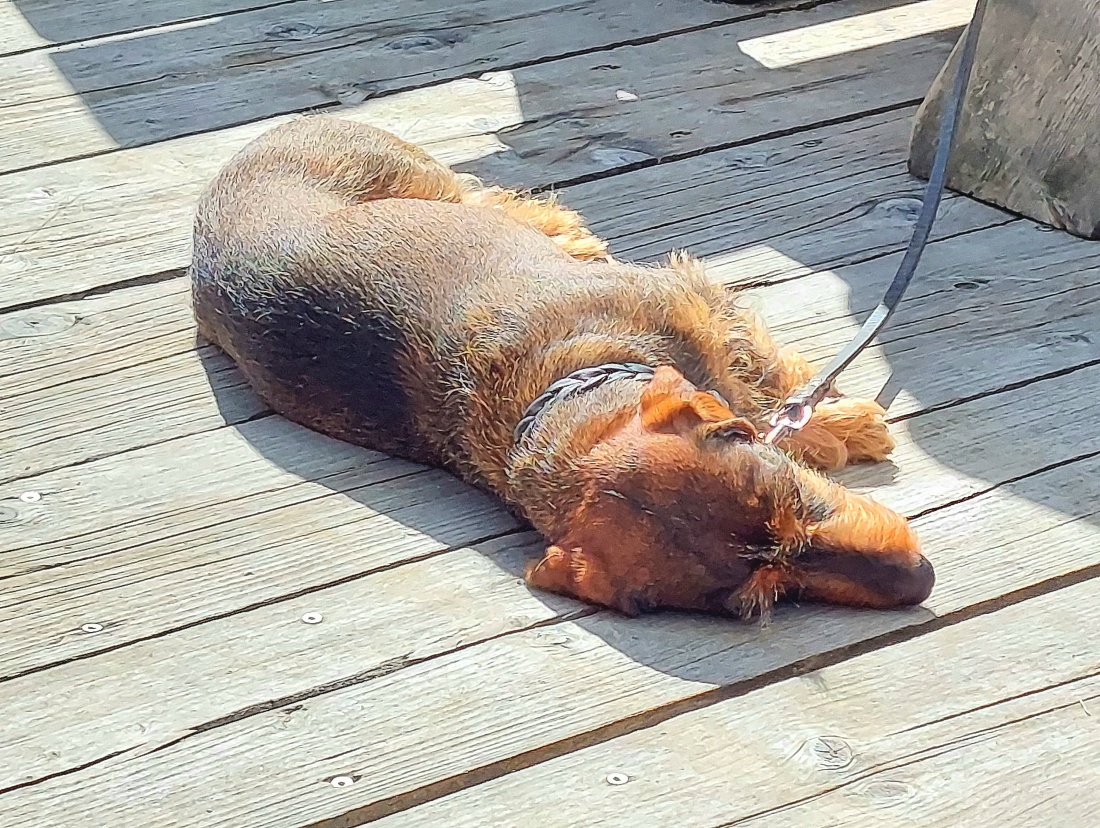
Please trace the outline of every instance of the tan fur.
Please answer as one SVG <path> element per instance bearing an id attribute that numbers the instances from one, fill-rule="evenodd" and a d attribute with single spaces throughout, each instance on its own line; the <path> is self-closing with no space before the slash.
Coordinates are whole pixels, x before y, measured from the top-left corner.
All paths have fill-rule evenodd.
<path id="1" fill-rule="evenodd" d="M 922 600 L 932 582 L 915 537 L 903 517 L 831 483 L 791 457 L 821 469 L 885 457 L 893 447 L 881 408 L 871 401 L 839 399 L 820 406 L 808 427 L 777 450 L 753 440 L 777 406 L 813 372 L 798 352 L 777 347 L 764 326 L 731 295 L 708 281 L 702 263 L 680 252 L 664 268 L 617 262 L 577 214 L 550 198 L 533 198 L 452 173 L 423 151 L 377 129 L 322 117 L 306 117 L 278 127 L 248 146 L 220 173 L 199 202 L 191 276 L 200 333 L 232 355 L 259 394 L 286 417 L 333 436 L 449 469 L 504 499 L 548 538 L 548 555 L 529 572 L 530 583 L 632 613 L 656 607 L 714 610 L 759 609 L 784 592 L 860 605 L 889 606 Z M 660 367 L 650 384 L 620 380 L 550 406 L 521 445 L 513 445 L 513 430 L 530 402 L 566 373 L 607 362 L 638 362 Z M 729 408 L 704 391 L 721 393 Z"/>

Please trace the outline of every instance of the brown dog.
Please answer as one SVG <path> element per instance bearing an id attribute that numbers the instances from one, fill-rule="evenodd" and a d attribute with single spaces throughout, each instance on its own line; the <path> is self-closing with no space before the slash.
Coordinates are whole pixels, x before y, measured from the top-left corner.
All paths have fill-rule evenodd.
<path id="1" fill-rule="evenodd" d="M 572 211 L 458 176 L 419 149 L 368 125 L 308 116 L 274 129 L 243 149 L 214 180 L 198 204 L 191 275 L 199 333 L 231 355 L 262 399 L 285 417 L 337 438 L 444 468 L 499 496 L 528 519 L 552 545 L 526 575 L 530 584 L 633 614 L 658 607 L 744 613 L 766 609 L 782 594 L 849 605 L 885 608 L 920 603 L 930 592 L 935 576 L 906 520 L 878 503 L 845 490 L 813 470 L 884 458 L 894 446 L 877 403 L 839 398 L 820 405 L 806 429 L 776 449 L 755 439 L 773 411 L 811 372 L 803 358 L 777 348 L 766 332 L 725 290 L 707 283 L 701 264 L 681 255 L 664 268 L 616 263 Z"/>

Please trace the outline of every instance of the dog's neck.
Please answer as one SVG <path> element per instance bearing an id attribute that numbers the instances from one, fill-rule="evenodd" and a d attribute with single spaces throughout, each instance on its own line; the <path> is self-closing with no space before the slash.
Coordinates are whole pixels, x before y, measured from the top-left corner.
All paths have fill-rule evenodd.
<path id="1" fill-rule="evenodd" d="M 619 377 L 585 391 L 557 401 L 543 410 L 520 442 L 514 446 L 509 456 L 506 472 L 508 480 L 508 499 L 514 503 L 540 532 L 552 538 L 584 498 L 582 483 L 585 460 L 599 442 L 620 429 L 632 418 L 637 416 L 645 384 L 632 378 Z"/>
<path id="2" fill-rule="evenodd" d="M 617 432 L 639 414 L 642 396 L 654 372 L 643 364 L 613 363 L 576 371 L 554 383 L 530 405 L 516 429 L 516 441 L 510 453 L 506 472 L 509 483 L 509 497 L 545 536 L 556 537 L 563 524 L 584 499 L 584 480 L 592 470 L 585 468 L 586 460 L 598 443 Z M 721 403 L 726 403 L 717 392 L 710 391 Z"/>

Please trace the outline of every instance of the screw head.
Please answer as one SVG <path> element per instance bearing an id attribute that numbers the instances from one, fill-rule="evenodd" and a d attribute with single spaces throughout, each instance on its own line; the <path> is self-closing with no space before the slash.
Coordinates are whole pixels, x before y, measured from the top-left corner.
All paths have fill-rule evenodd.
<path id="1" fill-rule="evenodd" d="M 629 776 L 624 773 L 618 772 L 614 772 L 609 774 L 608 774 L 605 781 L 610 785 L 615 786 L 619 786 L 627 784 L 630 780 Z"/>
<path id="2" fill-rule="evenodd" d="M 315 612 L 310 612 L 305 614 L 301 617 L 301 621 L 307 624 L 318 624 L 323 621 L 323 617 L 321 613 Z"/>
<path id="3" fill-rule="evenodd" d="M 98 623 L 86 623 L 81 626 L 81 630 L 86 633 L 96 633 L 102 631 L 104 628 L 102 624 Z"/>
<path id="4" fill-rule="evenodd" d="M 25 503 L 34 503 L 41 500 L 41 494 L 36 491 L 28 491 L 21 494 L 18 499 Z"/>
<path id="5" fill-rule="evenodd" d="M 354 784 L 354 779 L 349 776 L 338 776 L 330 779 L 330 786 L 337 788 L 341 788 L 348 787 Z"/>

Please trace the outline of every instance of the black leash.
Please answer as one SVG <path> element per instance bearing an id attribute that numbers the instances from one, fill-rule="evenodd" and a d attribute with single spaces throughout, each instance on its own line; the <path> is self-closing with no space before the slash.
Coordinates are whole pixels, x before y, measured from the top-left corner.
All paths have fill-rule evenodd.
<path id="1" fill-rule="evenodd" d="M 979 35 L 987 0 L 977 0 L 973 17 L 966 34 L 950 98 L 942 107 L 936 150 L 920 213 L 907 249 L 897 272 L 882 301 L 868 318 L 852 341 L 798 393 L 788 399 L 771 420 L 771 430 L 764 438 L 765 442 L 772 443 L 804 427 L 809 421 L 814 409 L 828 394 L 833 382 L 868 345 L 883 328 L 900 303 L 921 259 L 936 217 L 945 187 L 946 173 L 957 125 L 974 61 Z"/>

